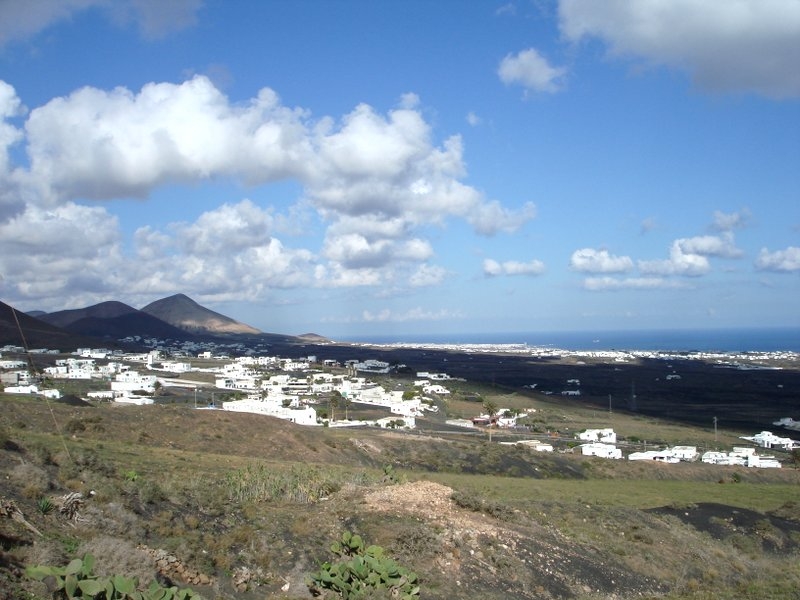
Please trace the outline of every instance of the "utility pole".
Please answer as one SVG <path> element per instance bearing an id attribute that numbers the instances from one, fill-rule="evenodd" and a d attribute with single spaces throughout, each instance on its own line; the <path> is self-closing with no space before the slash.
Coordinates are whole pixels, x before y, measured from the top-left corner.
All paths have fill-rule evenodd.
<path id="1" fill-rule="evenodd" d="M 610 393 L 608 396 L 609 405 L 608 406 L 608 410 L 610 416 L 612 412 L 612 397 Z"/>
<path id="2" fill-rule="evenodd" d="M 716 416 L 713 417 L 714 431 L 714 437 L 716 443 L 717 441 L 717 421 L 718 421 Z"/>

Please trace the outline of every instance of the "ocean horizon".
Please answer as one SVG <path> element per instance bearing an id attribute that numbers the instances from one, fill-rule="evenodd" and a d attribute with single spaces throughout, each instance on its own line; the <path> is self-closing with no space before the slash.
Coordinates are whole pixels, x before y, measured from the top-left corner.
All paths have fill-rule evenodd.
<path id="1" fill-rule="evenodd" d="M 800 327 L 766 328 L 690 329 L 612 330 L 582 331 L 452 333 L 442 334 L 383 334 L 352 336 L 336 340 L 342 342 L 378 344 L 440 344 L 444 345 L 473 344 L 526 344 L 531 347 L 549 347 L 557 349 L 577 351 L 585 350 L 626 350 L 690 352 L 800 352 Z"/>

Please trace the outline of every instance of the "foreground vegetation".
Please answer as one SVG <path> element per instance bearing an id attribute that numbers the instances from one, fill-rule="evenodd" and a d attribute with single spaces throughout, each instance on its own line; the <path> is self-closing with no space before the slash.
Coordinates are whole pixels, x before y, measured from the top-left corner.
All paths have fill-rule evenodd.
<path id="1" fill-rule="evenodd" d="M 569 454 L 548 455 L 474 436 L 298 427 L 262 416 L 195 410 L 186 405 L 158 405 L 150 407 L 75 406 L 23 397 L 1 396 L 0 471 L 5 518 L 0 519 L 0 597 L 42 599 L 52 597 L 42 573 L 57 574 L 92 555 L 91 581 L 118 581 L 143 593 L 180 592 L 209 598 L 310 598 L 312 593 L 337 597 L 506 598 L 732 598 L 795 598 L 800 585 L 800 505 L 797 501 L 800 476 L 794 469 L 760 471 L 698 464 L 656 465 L 591 459 Z M 592 410 L 539 404 L 536 412 L 542 426 L 576 430 L 592 424 Z M 713 443 L 707 432 L 646 420 L 650 439 L 677 437 Z M 442 411 L 463 417 L 474 389 L 450 402 Z M 495 395 L 498 406 L 531 407 L 525 397 Z M 484 399 L 493 391 L 479 390 Z"/>

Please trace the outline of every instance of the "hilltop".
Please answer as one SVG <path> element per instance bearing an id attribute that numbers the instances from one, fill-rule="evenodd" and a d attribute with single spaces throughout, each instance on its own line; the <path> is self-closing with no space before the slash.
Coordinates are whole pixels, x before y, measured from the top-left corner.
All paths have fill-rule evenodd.
<path id="1" fill-rule="evenodd" d="M 190 298 L 183 294 L 177 294 L 172 296 L 155 301 L 142 308 L 142 312 L 146 313 L 187 332 L 199 335 L 226 335 L 233 334 L 256 335 L 263 333 L 257 329 L 199 305 Z"/>
<path id="2" fill-rule="evenodd" d="M 74 348 L 92 341 L 88 337 L 75 334 L 28 315 L 7 304 L 0 302 L 0 345 L 6 345 L 55 348 Z"/>
<path id="3" fill-rule="evenodd" d="M 119 345 L 121 340 L 135 340 L 146 338 L 201 341 L 205 339 L 242 338 L 269 343 L 296 343 L 301 339 L 288 335 L 266 333 L 202 306 L 184 294 L 177 294 L 151 303 L 140 310 L 118 301 L 108 301 L 78 309 L 71 309 L 52 312 L 32 311 L 28 314 L 15 310 L 9 305 L 0 303 L 0 344 L 24 345 L 23 340 L 31 347 L 46 347 L 65 350 L 94 345 Z M 317 342 L 325 339 L 317 336 L 304 340 Z M 19 328 L 14 317 L 15 312 L 19 321 Z"/>

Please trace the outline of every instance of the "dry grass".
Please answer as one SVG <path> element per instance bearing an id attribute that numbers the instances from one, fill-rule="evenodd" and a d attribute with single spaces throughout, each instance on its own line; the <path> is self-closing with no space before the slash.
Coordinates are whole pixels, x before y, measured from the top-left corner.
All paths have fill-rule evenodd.
<path id="1" fill-rule="evenodd" d="M 9 521 L 1 523 L 3 565 L 59 564 L 85 551 L 104 556 L 103 570 L 146 577 L 154 574 L 148 562 L 132 550 L 140 542 L 172 552 L 193 569 L 214 576 L 214 584 L 202 590 L 208 597 L 249 599 L 307 597 L 303 578 L 328 556 L 327 545 L 345 529 L 360 532 L 424 577 L 425 598 L 540 598 L 573 596 L 577 598 L 630 597 L 709 598 L 712 591 L 729 598 L 775 597 L 799 584 L 796 556 L 766 555 L 755 543 L 774 534 L 767 526 L 731 539 L 715 539 L 671 517 L 650 514 L 646 509 L 714 501 L 757 511 L 796 514 L 797 472 L 742 473 L 742 482 L 733 484 L 732 471 L 701 465 L 651 465 L 593 460 L 571 455 L 546 456 L 462 436 L 454 439 L 363 430 L 305 429 L 264 417 L 214 411 L 195 411 L 185 406 L 79 408 L 20 398 L 5 398 L 0 473 L 28 519 L 46 535 L 40 540 Z M 455 489 L 455 509 L 408 512 L 397 502 L 378 510 L 365 510 L 366 494 L 379 485 L 386 464 L 393 464 L 398 481 L 432 480 Z M 518 409 L 529 404 L 566 428 L 601 425 L 601 415 L 568 410 L 518 394 L 497 397 L 497 404 Z M 77 523 L 67 524 L 56 514 L 38 515 L 34 506 L 39 496 L 94 490 Z M 242 593 L 233 589 L 230 575 L 244 568 L 259 572 L 259 586 Z M 0 590 L 11 598 L 32 590 L 8 568 Z M 671 425 L 660 428 L 661 435 L 703 439 L 704 432 Z M 495 470 L 510 472 L 513 466 L 530 477 L 502 477 L 486 474 Z M 61 423 L 73 423 L 69 435 L 60 437 L 52 418 Z M 455 403 L 478 409 L 477 404 L 455 399 Z"/>

